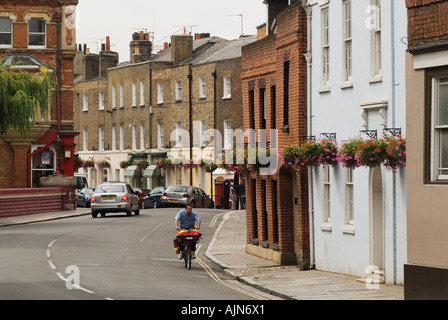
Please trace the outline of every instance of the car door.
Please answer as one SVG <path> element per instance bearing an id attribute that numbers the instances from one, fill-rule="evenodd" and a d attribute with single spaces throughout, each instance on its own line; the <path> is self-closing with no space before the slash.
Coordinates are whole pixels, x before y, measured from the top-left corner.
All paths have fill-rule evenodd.
<path id="1" fill-rule="evenodd" d="M 133 189 L 127 183 L 126 188 L 126 189 L 129 195 L 127 196 L 131 199 L 132 206 L 132 210 L 136 210 L 139 206 L 139 198 L 135 193 Z"/>
<path id="2" fill-rule="evenodd" d="M 201 196 L 203 200 L 202 199 L 203 206 L 204 208 L 208 208 L 210 207 L 210 203 L 211 199 L 208 196 L 202 189 L 198 189 Z"/>

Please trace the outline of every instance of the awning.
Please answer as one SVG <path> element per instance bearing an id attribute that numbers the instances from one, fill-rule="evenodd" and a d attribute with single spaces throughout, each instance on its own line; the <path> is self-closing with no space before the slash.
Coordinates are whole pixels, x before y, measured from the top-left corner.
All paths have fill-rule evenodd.
<path id="1" fill-rule="evenodd" d="M 213 171 L 212 176 L 213 174 L 213 179 L 217 179 L 218 177 L 222 177 L 224 181 L 225 180 L 228 179 L 233 181 L 235 172 L 224 170 L 226 169 L 221 168 L 217 168 L 217 169 Z"/>
<path id="2" fill-rule="evenodd" d="M 144 172 L 143 176 L 147 178 L 156 177 L 160 177 L 161 175 L 161 169 L 155 165 L 149 165 Z"/>
<path id="3" fill-rule="evenodd" d="M 141 171 L 136 165 L 132 165 L 132 166 L 127 167 L 125 171 L 124 176 L 126 178 L 130 178 L 141 177 L 142 175 Z"/>

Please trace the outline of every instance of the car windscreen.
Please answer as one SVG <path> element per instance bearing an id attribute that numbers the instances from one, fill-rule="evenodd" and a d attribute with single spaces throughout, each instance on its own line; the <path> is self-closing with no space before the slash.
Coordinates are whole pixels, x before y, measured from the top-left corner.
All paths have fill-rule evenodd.
<path id="1" fill-rule="evenodd" d="M 125 191 L 125 190 L 124 186 L 120 185 L 101 185 L 100 187 L 99 185 L 95 191 L 97 193 L 104 193 L 119 192 L 124 193 Z"/>
<path id="2" fill-rule="evenodd" d="M 157 194 L 162 194 L 163 192 L 163 188 L 156 188 L 152 190 L 150 194 L 152 195 Z"/>
<path id="3" fill-rule="evenodd" d="M 169 186 L 166 191 L 169 192 L 181 192 L 186 193 L 187 191 L 187 187 L 185 186 Z"/>
<path id="4" fill-rule="evenodd" d="M 93 194 L 94 190 L 92 189 L 86 189 L 84 192 L 85 195 L 89 195 Z"/>

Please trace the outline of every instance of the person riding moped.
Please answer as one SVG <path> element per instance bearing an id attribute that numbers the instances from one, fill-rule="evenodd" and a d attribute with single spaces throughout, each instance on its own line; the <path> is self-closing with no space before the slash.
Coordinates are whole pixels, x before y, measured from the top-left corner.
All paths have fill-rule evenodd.
<path id="1" fill-rule="evenodd" d="M 201 221 L 199 216 L 197 212 L 193 210 L 192 204 L 186 204 L 185 208 L 179 211 L 175 218 L 175 226 L 178 231 L 189 229 L 193 229 L 200 230 Z M 184 248 L 180 243 L 177 251 L 179 260 L 180 259 L 184 258 L 182 253 Z M 195 252 L 196 248 L 193 248 L 192 253 L 192 258 L 195 259 Z"/>

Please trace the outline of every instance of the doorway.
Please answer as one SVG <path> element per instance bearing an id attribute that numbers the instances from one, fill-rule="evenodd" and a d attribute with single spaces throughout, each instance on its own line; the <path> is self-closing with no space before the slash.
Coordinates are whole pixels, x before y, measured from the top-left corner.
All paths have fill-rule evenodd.
<path id="1" fill-rule="evenodd" d="M 371 175 L 370 179 L 371 183 L 370 208 L 370 226 L 371 232 L 370 243 L 370 264 L 378 267 L 379 271 L 384 269 L 384 214 L 383 191 L 383 185 L 382 172 L 380 167 L 371 168 Z"/>

